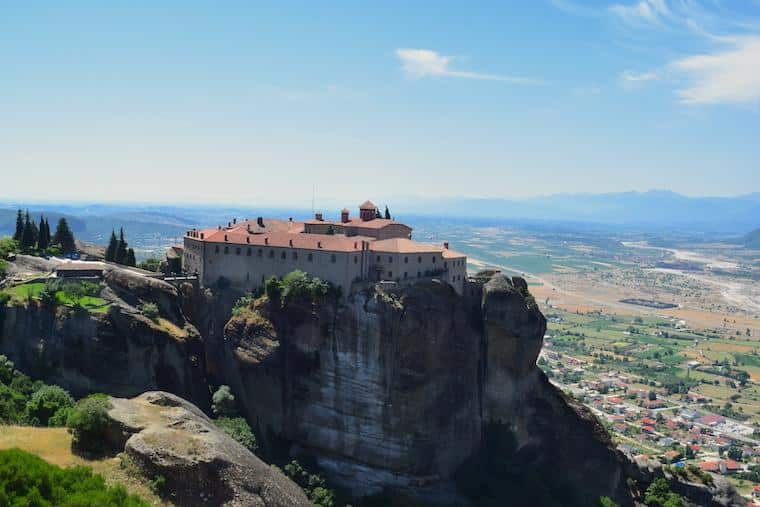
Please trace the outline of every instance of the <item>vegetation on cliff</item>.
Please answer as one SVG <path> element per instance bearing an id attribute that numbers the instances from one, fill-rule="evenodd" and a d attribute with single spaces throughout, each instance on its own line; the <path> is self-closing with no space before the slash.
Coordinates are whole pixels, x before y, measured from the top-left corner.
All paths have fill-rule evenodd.
<path id="1" fill-rule="evenodd" d="M 340 297 L 340 290 L 328 282 L 317 277 L 313 277 L 301 270 L 295 270 L 280 278 L 273 276 L 268 279 L 265 284 L 265 292 L 270 302 L 274 303 L 279 302 L 280 306 L 285 306 L 292 301 L 306 301 L 317 304 L 326 300 L 338 300 Z"/>
<path id="2" fill-rule="evenodd" d="M 40 381 L 34 381 L 26 375 L 15 369 L 15 364 L 4 356 L 0 354 L 0 422 L 7 424 L 20 424 L 36 426 L 64 426 L 69 410 L 73 405 L 73 400 L 69 393 L 57 386 L 49 386 Z"/>
<path id="3" fill-rule="evenodd" d="M 0 450 L 0 506 L 71 507 L 145 507 L 149 505 L 137 496 L 129 494 L 123 486 L 108 487 L 103 477 L 93 473 L 89 467 L 76 466 L 64 469 L 48 463 L 36 456 L 18 449 Z"/>
<path id="4" fill-rule="evenodd" d="M 79 449 L 90 452 L 100 452 L 104 451 L 105 434 L 108 428 L 109 423 L 108 410 L 112 407 L 107 395 L 99 394 L 94 394 L 80 400 L 70 412 L 67 419 L 67 425 L 72 432 L 74 445 Z"/>

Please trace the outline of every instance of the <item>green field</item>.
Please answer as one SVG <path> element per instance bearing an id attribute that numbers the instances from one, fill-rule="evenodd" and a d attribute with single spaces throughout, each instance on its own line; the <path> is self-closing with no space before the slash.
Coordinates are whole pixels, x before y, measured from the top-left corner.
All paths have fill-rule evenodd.
<path id="1" fill-rule="evenodd" d="M 58 290 L 55 294 L 56 300 L 58 304 L 68 306 L 74 306 L 78 301 L 81 306 L 91 312 L 100 313 L 105 313 L 108 308 L 109 302 L 97 296 L 86 295 L 79 297 L 75 297 L 63 290 Z M 39 300 L 40 295 L 45 287 L 45 283 L 41 282 L 35 282 L 15 286 L 4 289 L 2 292 L 6 293 L 11 296 L 10 304 L 22 304 L 26 302 L 30 299 Z"/>

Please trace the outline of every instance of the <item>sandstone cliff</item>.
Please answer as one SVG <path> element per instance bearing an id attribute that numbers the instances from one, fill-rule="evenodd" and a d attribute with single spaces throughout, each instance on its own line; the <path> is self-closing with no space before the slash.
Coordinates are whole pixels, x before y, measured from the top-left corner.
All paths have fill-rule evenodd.
<path id="1" fill-rule="evenodd" d="M 443 488 L 450 488 L 464 465 L 472 467 L 494 431 L 506 431 L 514 441 L 510 458 L 539 473 L 554 473 L 556 481 L 577 486 L 565 505 L 593 505 L 601 494 L 615 498 L 625 506 L 631 502 L 625 491 L 621 458 L 594 417 L 553 388 L 535 364 L 545 330 L 545 320 L 528 294 L 524 281 L 497 275 L 483 287 L 468 287 L 464 297 L 457 295 L 449 286 L 431 281 L 405 287 L 389 288 L 372 287 L 351 296 L 343 305 L 292 300 L 283 305 L 263 299 L 227 323 L 221 348 L 220 380 L 231 385 L 256 430 L 263 436 L 289 443 L 291 452 L 308 454 L 339 483 L 356 495 L 374 494 L 388 487 L 407 492 L 434 495 Z M 465 503 L 467 499 L 449 491 L 447 499 Z"/>
<path id="2" fill-rule="evenodd" d="M 163 392 L 147 392 L 133 399 L 111 398 L 112 408 L 108 413 L 112 421 L 110 434 L 115 447 L 121 448 L 149 477 L 160 476 L 165 477 L 167 489 L 173 492 L 173 503 L 184 506 L 218 506 L 307 507 L 311 504 L 301 489 L 281 472 L 265 463 L 222 431 L 194 405 L 174 395 Z"/>

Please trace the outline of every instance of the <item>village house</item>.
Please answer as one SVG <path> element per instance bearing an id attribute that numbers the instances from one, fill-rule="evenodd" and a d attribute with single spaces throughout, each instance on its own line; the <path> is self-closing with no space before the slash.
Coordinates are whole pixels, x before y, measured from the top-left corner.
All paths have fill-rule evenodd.
<path id="1" fill-rule="evenodd" d="M 322 213 L 316 213 L 313 219 L 304 222 L 260 218 L 238 222 L 236 219 L 216 228 L 186 231 L 183 243 L 183 271 L 197 276 L 202 286 L 212 286 L 222 281 L 246 291 L 252 291 L 262 286 L 270 276 L 281 277 L 295 270 L 301 270 L 327 281 L 347 294 L 355 282 L 372 281 L 385 281 L 403 283 L 434 278 L 451 285 L 457 293 L 462 294 L 466 280 L 466 256 L 450 249 L 448 243 L 433 245 L 412 240 L 412 228 L 392 219 L 380 218 L 377 207 L 369 200 L 360 205 L 359 218 L 352 218 L 348 209 L 341 210 L 339 221 L 324 220 Z"/>

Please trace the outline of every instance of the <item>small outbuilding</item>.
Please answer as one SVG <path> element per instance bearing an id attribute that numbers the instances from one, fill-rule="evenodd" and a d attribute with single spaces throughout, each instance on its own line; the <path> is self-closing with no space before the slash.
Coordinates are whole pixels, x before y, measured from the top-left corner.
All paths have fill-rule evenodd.
<path id="1" fill-rule="evenodd" d="M 75 278 L 79 279 L 102 278 L 104 269 L 104 265 L 99 262 L 66 262 L 58 265 L 55 269 L 57 278 Z"/>

